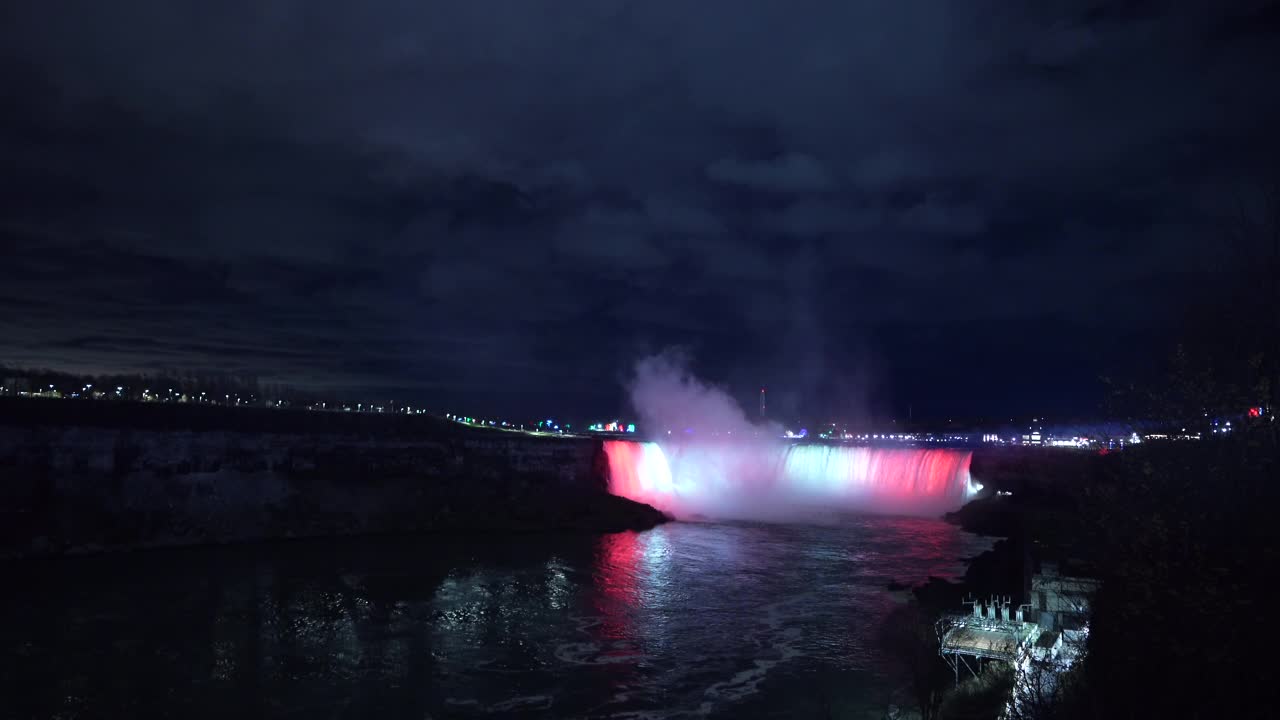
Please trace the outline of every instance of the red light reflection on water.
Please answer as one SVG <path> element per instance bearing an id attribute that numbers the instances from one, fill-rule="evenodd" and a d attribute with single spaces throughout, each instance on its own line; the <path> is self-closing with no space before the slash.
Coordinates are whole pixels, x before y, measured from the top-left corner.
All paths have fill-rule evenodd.
<path id="1" fill-rule="evenodd" d="M 895 552 L 908 564 L 914 567 L 921 580 L 928 577 L 950 578 L 962 574 L 965 568 L 963 557 L 967 552 L 963 534 L 957 531 L 955 527 L 931 518 L 891 517 L 877 520 L 876 529 L 886 544 L 895 548 Z M 904 578 L 895 577 L 890 579 L 899 580 Z"/>
<path id="2" fill-rule="evenodd" d="M 598 547 L 595 565 L 595 586 L 599 592 L 595 600 L 595 607 L 602 621 L 597 627 L 602 638 L 610 641 L 629 640 L 633 637 L 632 618 L 641 600 L 641 590 L 639 582 L 644 551 L 640 537 L 636 532 L 627 531 L 602 536 Z"/>

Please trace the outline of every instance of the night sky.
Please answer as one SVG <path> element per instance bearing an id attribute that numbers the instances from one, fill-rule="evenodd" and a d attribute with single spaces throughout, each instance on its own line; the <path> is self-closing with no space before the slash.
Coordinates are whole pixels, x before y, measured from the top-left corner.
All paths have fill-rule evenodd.
<path id="1" fill-rule="evenodd" d="M 612 413 L 623 409 L 623 383 L 637 359 L 670 346 L 685 347 L 698 374 L 750 403 L 764 384 L 778 413 L 980 414 L 1090 413 L 1099 403 L 1099 372 L 1141 372 L 1165 355 L 1185 307 L 1222 283 L 1219 223 L 1237 187 L 1268 168 L 1280 142 L 1280 107 L 1272 48 L 1280 44 L 1280 15 L 1274 3 L 1046 2 L 847 0 L 396 2 L 158 0 L 154 2 L 7 2 L 0 17 L 0 364 L 92 371 L 223 370 L 358 397 L 394 398 L 463 413 Z"/>

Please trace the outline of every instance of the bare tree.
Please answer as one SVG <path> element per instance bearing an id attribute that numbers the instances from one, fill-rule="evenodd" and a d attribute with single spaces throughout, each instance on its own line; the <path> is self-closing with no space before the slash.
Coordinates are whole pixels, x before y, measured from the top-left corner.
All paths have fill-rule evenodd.
<path id="1" fill-rule="evenodd" d="M 1061 647 L 1051 648 L 1031 647 L 1013 670 L 1013 692 L 1002 716 L 1007 720 L 1052 720 L 1088 717 L 1087 689 L 1083 682 L 1082 663 L 1085 659 L 1085 641 L 1078 637 L 1063 638 Z"/>

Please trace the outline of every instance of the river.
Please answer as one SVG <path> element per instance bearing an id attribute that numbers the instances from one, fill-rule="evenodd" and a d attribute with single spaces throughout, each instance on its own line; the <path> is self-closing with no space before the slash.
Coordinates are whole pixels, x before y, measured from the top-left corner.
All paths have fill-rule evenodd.
<path id="1" fill-rule="evenodd" d="M 848 516 L 820 525 L 672 523 L 642 533 L 562 536 L 537 535 L 346 539 L 95 556 L 2 567 L 6 577 L 0 645 L 0 717 L 274 717 L 327 718 L 612 717 L 616 718 L 879 717 L 895 694 L 877 638 L 883 620 L 902 597 L 886 590 L 887 583 L 959 575 L 963 560 L 989 547 L 989 542 L 937 520 L 878 516 Z"/>

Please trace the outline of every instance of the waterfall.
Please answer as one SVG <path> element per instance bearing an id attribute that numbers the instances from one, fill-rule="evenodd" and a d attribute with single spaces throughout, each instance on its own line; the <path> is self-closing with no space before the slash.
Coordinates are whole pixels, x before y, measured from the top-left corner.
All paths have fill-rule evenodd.
<path id="1" fill-rule="evenodd" d="M 605 441 L 605 450 L 609 459 L 609 489 L 612 494 L 633 499 L 640 497 L 658 498 L 670 495 L 674 489 L 670 466 L 661 447 L 653 442 Z"/>
<path id="2" fill-rule="evenodd" d="M 961 506 L 975 490 L 968 471 L 972 454 L 969 450 L 880 448 L 815 445 L 768 445 L 697 443 L 660 444 L 651 442 L 607 441 L 603 444 L 609 461 L 609 488 L 612 493 L 655 506 L 678 517 L 695 515 L 768 519 L 786 517 L 805 510 L 854 510 L 932 515 Z"/>

